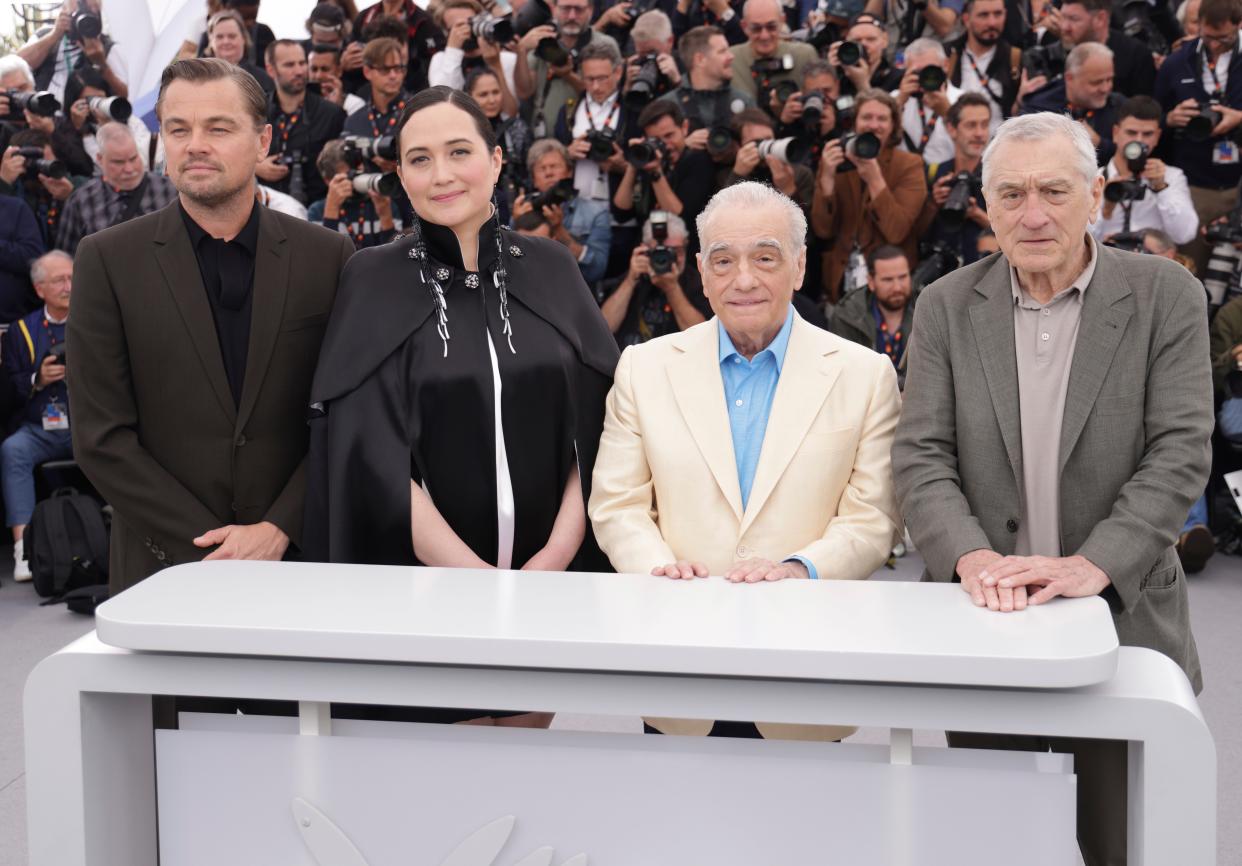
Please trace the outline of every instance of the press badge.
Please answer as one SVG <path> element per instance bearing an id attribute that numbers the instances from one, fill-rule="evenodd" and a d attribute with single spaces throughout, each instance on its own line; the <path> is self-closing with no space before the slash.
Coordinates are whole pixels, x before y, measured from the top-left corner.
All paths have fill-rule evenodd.
<path id="1" fill-rule="evenodd" d="M 52 401 L 45 406 L 42 415 L 42 426 L 45 431 L 64 430 L 69 430 L 69 422 L 66 409 L 56 402 Z"/>
<path id="2" fill-rule="evenodd" d="M 1215 145 L 1213 149 L 1213 156 L 1212 160 L 1214 165 L 1232 165 L 1238 163 L 1239 159 L 1239 154 L 1237 145 L 1231 141 L 1227 140 L 1222 140 Z"/>

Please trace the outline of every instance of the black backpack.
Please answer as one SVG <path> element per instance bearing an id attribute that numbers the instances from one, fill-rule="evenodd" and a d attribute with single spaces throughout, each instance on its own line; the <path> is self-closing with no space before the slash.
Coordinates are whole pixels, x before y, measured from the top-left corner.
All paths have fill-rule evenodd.
<path id="1" fill-rule="evenodd" d="M 80 587 L 106 583 L 108 579 L 109 535 L 104 513 L 97 501 L 71 488 L 61 488 L 37 505 L 24 535 L 25 549 L 33 577 L 34 588 L 40 596 L 59 599 L 67 593 Z"/>

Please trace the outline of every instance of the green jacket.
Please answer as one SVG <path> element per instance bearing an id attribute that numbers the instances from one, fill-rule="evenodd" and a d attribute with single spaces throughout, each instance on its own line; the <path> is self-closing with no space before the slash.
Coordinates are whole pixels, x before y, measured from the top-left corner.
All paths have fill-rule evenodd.
<path id="1" fill-rule="evenodd" d="M 1234 298 L 1221 307 L 1212 321 L 1210 329 L 1210 350 L 1212 361 L 1213 381 L 1217 396 L 1223 399 L 1235 396 L 1242 396 L 1242 372 L 1239 372 L 1232 355 L 1232 349 L 1242 343 L 1242 296 Z"/>

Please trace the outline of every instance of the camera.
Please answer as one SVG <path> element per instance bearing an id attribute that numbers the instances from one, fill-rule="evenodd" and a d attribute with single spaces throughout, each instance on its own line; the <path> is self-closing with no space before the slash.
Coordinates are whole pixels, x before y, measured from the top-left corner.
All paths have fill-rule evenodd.
<path id="1" fill-rule="evenodd" d="M 541 38 L 535 49 L 536 56 L 552 67 L 560 67 L 570 63 L 571 57 L 569 53 L 561 44 L 557 35 Z M 559 27 L 553 20 L 549 25 L 559 34 Z"/>
<path id="2" fill-rule="evenodd" d="M 60 110 L 61 104 L 51 92 L 45 91 L 23 92 L 9 90 L 5 92 L 10 104 L 10 115 L 19 115 L 24 111 L 28 111 L 32 114 L 42 117 L 52 117 Z"/>
<path id="3" fill-rule="evenodd" d="M 641 15 L 649 11 L 655 10 L 659 8 L 659 4 L 658 0 L 632 0 L 626 14 L 631 24 Z"/>
<path id="4" fill-rule="evenodd" d="M 788 80 L 784 80 L 776 82 L 772 89 L 780 103 L 784 103 L 797 92 L 798 87 L 795 82 Z"/>
<path id="5" fill-rule="evenodd" d="M 67 365 L 67 343 L 61 342 L 50 347 L 41 360 L 40 366 L 50 358 L 53 359 L 53 363 L 60 365 Z"/>
<path id="6" fill-rule="evenodd" d="M 1214 108 L 1213 104 L 1209 102 L 1199 102 L 1199 113 L 1189 119 L 1183 133 L 1188 140 L 1198 143 L 1205 142 L 1212 138 L 1212 132 L 1223 118 L 1223 114 Z"/>
<path id="7" fill-rule="evenodd" d="M 920 247 L 921 258 L 918 264 L 911 273 L 911 292 L 916 296 L 922 289 L 961 266 L 961 257 L 953 247 L 941 240 Z"/>
<path id="8" fill-rule="evenodd" d="M 850 41 L 840 43 L 842 44 L 838 48 L 837 55 L 839 63 L 843 66 L 854 66 L 862 62 L 868 58 L 867 52 L 864 46 L 859 43 Z"/>
<path id="9" fill-rule="evenodd" d="M 1144 198 L 1147 187 L 1140 177 L 1146 166 L 1150 150 L 1143 142 L 1131 141 L 1121 151 L 1129 169 L 1136 177 L 1128 179 L 1117 179 L 1110 182 L 1104 187 L 1104 197 L 1114 204 L 1138 200 Z"/>
<path id="10" fill-rule="evenodd" d="M 68 176 L 68 171 L 64 163 L 58 160 L 45 159 L 43 148 L 35 146 L 26 146 L 17 148 L 17 153 L 25 159 L 25 169 L 27 178 L 36 179 L 40 174 L 55 179 L 62 179 Z"/>
<path id="11" fill-rule="evenodd" d="M 395 162 L 398 158 L 398 146 L 395 137 L 390 135 L 373 138 L 359 136 L 347 136 L 343 138 L 342 156 L 347 163 L 356 167 L 369 160 L 373 160 L 377 158 Z"/>
<path id="12" fill-rule="evenodd" d="M 934 92 L 940 90 L 944 85 L 947 79 L 947 74 L 941 66 L 929 65 L 922 68 L 919 72 L 917 76 L 920 89 L 925 92 Z"/>
<path id="13" fill-rule="evenodd" d="M 359 196 L 366 196 L 373 192 L 388 197 L 395 195 L 401 188 L 400 177 L 395 173 L 380 173 L 376 172 L 358 173 L 350 172 L 349 176 L 351 180 L 354 193 Z"/>
<path id="14" fill-rule="evenodd" d="M 665 146 L 662 140 L 653 137 L 649 137 L 637 143 L 629 145 L 626 150 L 626 159 L 637 169 L 642 170 L 644 166 L 658 159 L 663 160 L 666 154 Z"/>
<path id="15" fill-rule="evenodd" d="M 810 152 L 810 145 L 798 138 L 789 137 L 781 139 L 768 139 L 757 142 L 758 153 L 761 159 L 772 157 L 787 164 L 795 164 L 803 162 Z"/>
<path id="16" fill-rule="evenodd" d="M 1022 55 L 1022 64 L 1029 78 L 1043 76 L 1051 80 L 1063 76 L 1067 52 L 1059 41 L 1045 46 L 1036 46 L 1025 50 Z"/>
<path id="17" fill-rule="evenodd" d="M 517 13 L 514 17 L 515 30 L 520 35 L 524 35 L 535 27 L 550 23 L 552 16 L 552 12 L 545 0 L 528 0 Z"/>
<path id="18" fill-rule="evenodd" d="M 653 211 L 650 217 L 652 236 L 655 246 L 649 249 L 648 255 L 653 273 L 659 275 L 670 273 L 676 265 L 676 251 L 665 245 L 668 238 L 668 213 L 663 211 Z"/>
<path id="19" fill-rule="evenodd" d="M 586 137 L 589 147 L 587 157 L 596 162 L 603 162 L 612 156 L 617 137 L 614 129 L 606 127 L 601 129 L 592 129 L 587 132 Z"/>
<path id="20" fill-rule="evenodd" d="M 981 179 L 978 175 L 964 171 L 958 173 L 953 179 L 948 197 L 940 210 L 940 218 L 949 229 L 959 228 L 964 224 L 971 197 L 980 197 L 982 188 Z"/>
<path id="21" fill-rule="evenodd" d="M 852 95 L 842 95 L 836 99 L 834 105 L 836 112 L 836 129 L 840 131 L 848 129 L 853 126 L 856 103 L 856 98 Z"/>
<path id="22" fill-rule="evenodd" d="M 100 17 L 89 11 L 79 11 L 71 17 L 70 30 L 71 39 L 76 41 L 82 39 L 96 39 L 102 34 L 102 22 Z"/>
<path id="23" fill-rule="evenodd" d="M 818 136 L 821 121 L 825 105 L 825 98 L 822 91 L 814 90 L 802 94 L 801 101 L 803 108 L 801 119 L 803 126 L 811 136 Z"/>
<path id="24" fill-rule="evenodd" d="M 640 65 L 629 88 L 624 95 L 624 103 L 627 109 L 635 112 L 639 111 L 654 99 L 661 90 L 665 78 L 658 65 L 658 54 L 650 53 L 640 57 Z"/>
<path id="25" fill-rule="evenodd" d="M 874 159 L 879 155 L 882 145 L 879 138 L 872 133 L 867 132 L 861 133 L 849 132 L 841 136 L 840 140 L 844 151 L 848 155 L 863 159 Z M 837 172 L 850 171 L 857 169 L 850 161 L 846 160 L 837 167 Z"/>
<path id="26" fill-rule="evenodd" d="M 526 200 L 537 212 L 546 206 L 562 205 L 577 196 L 577 191 L 571 178 L 565 178 L 542 192 L 531 193 Z"/>
<path id="27" fill-rule="evenodd" d="M 482 39 L 494 45 L 504 45 L 512 41 L 516 36 L 513 24 L 509 19 L 495 16 L 486 11 L 472 17 L 469 22 L 470 30 L 473 37 L 473 45 L 467 44 L 462 47 L 467 51 L 472 51 L 478 48 L 478 40 Z"/>
<path id="28" fill-rule="evenodd" d="M 1163 55 L 1169 54 L 1169 44 L 1160 31 L 1153 25 L 1148 0 L 1113 0 L 1112 21 L 1121 23 L 1120 29 L 1128 35 L 1148 46 L 1153 53 Z"/>
<path id="29" fill-rule="evenodd" d="M 111 96 L 113 97 L 89 97 L 87 101 L 91 111 L 105 115 L 118 122 L 125 123 L 132 115 L 132 105 L 123 97 Z"/>
<path id="30" fill-rule="evenodd" d="M 1141 253 L 1145 253 L 1144 240 L 1144 235 L 1140 232 L 1120 232 L 1110 237 L 1104 244 L 1112 248 L 1130 252 Z"/>
<path id="31" fill-rule="evenodd" d="M 714 157 L 721 156 L 729 151 L 735 140 L 732 130 L 728 126 L 718 125 L 709 129 L 706 145 L 707 152 Z"/>
<path id="32" fill-rule="evenodd" d="M 777 57 L 755 59 L 752 63 L 752 71 L 758 75 L 771 76 L 791 72 L 796 64 L 791 54 L 782 54 Z"/>

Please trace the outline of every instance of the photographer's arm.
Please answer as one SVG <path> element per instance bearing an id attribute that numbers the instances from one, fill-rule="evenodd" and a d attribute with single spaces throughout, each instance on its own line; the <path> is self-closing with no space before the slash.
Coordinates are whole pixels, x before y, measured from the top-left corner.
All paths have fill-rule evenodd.
<path id="1" fill-rule="evenodd" d="M 627 163 L 622 177 L 618 184 L 612 200 L 613 208 L 631 214 L 633 206 L 633 195 L 637 177 L 637 171 L 633 165 Z"/>
<path id="2" fill-rule="evenodd" d="M 923 12 L 924 17 L 935 33 L 938 38 L 943 39 L 953 31 L 958 19 L 958 13 L 951 9 L 944 8 L 935 0 L 929 0 Z"/>
<path id="3" fill-rule="evenodd" d="M 632 299 L 637 282 L 635 275 L 631 269 L 626 275 L 615 291 L 607 297 L 601 306 L 601 312 L 611 332 L 617 333 L 623 322 L 630 303 Z"/>
<path id="4" fill-rule="evenodd" d="M 667 173 L 661 172 L 658 178 L 653 179 L 652 188 L 659 208 L 676 215 L 680 216 L 684 209 L 684 204 L 670 185 Z"/>
<path id="5" fill-rule="evenodd" d="M 36 69 L 44 63 L 68 30 L 70 23 L 70 12 L 68 8 L 68 3 L 61 10 L 52 29 L 45 35 L 35 40 L 18 50 L 17 54 L 29 64 L 32 69 Z"/>

